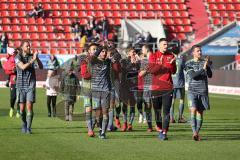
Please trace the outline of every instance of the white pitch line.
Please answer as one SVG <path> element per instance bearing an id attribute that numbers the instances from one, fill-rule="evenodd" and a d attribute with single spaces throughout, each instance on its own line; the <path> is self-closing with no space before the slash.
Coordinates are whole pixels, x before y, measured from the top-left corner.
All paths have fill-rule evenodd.
<path id="1" fill-rule="evenodd" d="M 210 95 L 210 97 L 219 98 L 227 99 L 240 100 L 240 95 L 239 98 L 235 97 L 236 96 L 232 97 L 223 95 Z"/>

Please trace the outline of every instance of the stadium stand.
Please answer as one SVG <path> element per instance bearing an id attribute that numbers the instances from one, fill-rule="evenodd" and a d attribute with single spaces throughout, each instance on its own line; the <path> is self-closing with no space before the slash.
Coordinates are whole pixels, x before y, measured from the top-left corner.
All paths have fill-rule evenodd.
<path id="1" fill-rule="evenodd" d="M 1 13 L 0 17 L 1 25 L 1 32 L 6 32 L 13 43 L 15 45 L 19 44 L 21 39 L 31 39 L 34 48 L 46 46 L 45 51 L 53 53 L 62 53 L 66 52 L 71 53 L 71 49 L 69 52 L 69 45 L 64 45 L 72 42 L 72 38 L 70 32 L 72 19 L 78 18 L 81 24 L 86 24 L 88 20 L 88 16 L 94 16 L 99 19 L 103 16 L 107 16 L 111 25 L 115 27 L 120 27 L 121 23 L 121 19 L 125 18 L 132 19 L 161 19 L 166 30 L 167 36 L 171 39 L 179 39 L 183 41 L 188 41 L 188 34 L 192 34 L 192 32 L 196 30 L 193 25 L 189 12 L 188 1 L 186 0 L 23 0 L 2 0 L 1 5 Z M 206 0 L 205 3 L 206 8 L 209 13 L 210 21 L 214 26 L 224 25 L 236 18 L 237 13 L 240 9 L 240 4 L 239 0 Z M 27 13 L 31 11 L 37 3 L 41 3 L 44 9 L 50 14 L 45 18 L 37 18 L 37 19 L 26 17 Z M 64 33 L 54 33 L 54 27 L 62 26 L 64 30 Z M 80 45 L 71 45 L 78 48 Z M 54 48 L 59 46 L 63 48 L 60 49 Z M 59 39 L 65 43 L 59 43 Z M 109 36 L 110 40 L 112 36 L 111 33 Z M 56 43 L 62 44 L 57 46 Z"/>

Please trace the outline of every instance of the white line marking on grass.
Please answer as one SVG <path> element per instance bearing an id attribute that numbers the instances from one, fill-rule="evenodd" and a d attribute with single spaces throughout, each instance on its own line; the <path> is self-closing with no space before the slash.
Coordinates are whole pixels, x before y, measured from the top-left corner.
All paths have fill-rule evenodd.
<path id="1" fill-rule="evenodd" d="M 232 97 L 223 95 L 210 95 L 210 97 L 219 98 L 227 99 L 240 100 L 240 96 L 239 98 L 234 97 L 236 96 Z"/>

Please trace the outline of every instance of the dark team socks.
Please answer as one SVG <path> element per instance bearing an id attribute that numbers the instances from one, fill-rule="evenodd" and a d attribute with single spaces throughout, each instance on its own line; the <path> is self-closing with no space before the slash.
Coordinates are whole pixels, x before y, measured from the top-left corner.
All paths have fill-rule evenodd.
<path id="1" fill-rule="evenodd" d="M 179 105 L 179 119 L 182 118 L 184 109 L 184 105 L 185 104 L 181 103 Z"/>
<path id="2" fill-rule="evenodd" d="M 142 105 L 142 101 L 141 101 L 137 103 L 137 107 L 139 114 L 143 114 Z"/>
<path id="3" fill-rule="evenodd" d="M 102 134 L 105 134 L 108 123 L 108 116 L 104 116 L 102 120 Z"/>
<path id="4" fill-rule="evenodd" d="M 170 118 L 173 119 L 174 119 L 174 102 L 175 100 L 173 98 L 172 103 L 170 110 Z"/>
<path id="5" fill-rule="evenodd" d="M 152 116 L 151 109 L 146 109 L 146 110 L 145 114 L 146 112 L 146 116 L 148 127 L 148 128 L 152 128 Z"/>
<path id="6" fill-rule="evenodd" d="M 127 106 L 125 105 L 124 104 L 122 109 L 123 115 L 123 122 L 126 123 L 127 123 Z"/>
<path id="7" fill-rule="evenodd" d="M 108 128 L 109 129 L 111 129 L 113 126 L 114 110 L 112 109 L 110 109 L 108 115 L 109 115 Z"/>
<path id="8" fill-rule="evenodd" d="M 86 122 L 87 124 L 88 130 L 92 130 L 92 123 L 91 112 L 86 112 L 85 114 L 86 118 Z"/>
<path id="9" fill-rule="evenodd" d="M 196 118 L 196 131 L 198 134 L 200 130 L 202 125 L 203 120 L 202 115 L 197 115 Z"/>
<path id="10" fill-rule="evenodd" d="M 94 110 L 92 110 L 91 120 L 92 124 L 91 122 L 92 128 L 91 126 L 92 130 L 94 130 L 94 128 L 97 122 L 96 117 L 96 111 Z"/>
<path id="11" fill-rule="evenodd" d="M 27 120 L 27 128 L 30 129 L 31 129 L 33 117 L 34 115 L 33 111 L 31 111 L 27 113 L 26 122 Z"/>
<path id="12" fill-rule="evenodd" d="M 121 111 L 121 105 L 119 103 L 118 107 L 116 107 L 115 111 L 116 109 L 116 119 L 119 119 Z"/>
<path id="13" fill-rule="evenodd" d="M 130 114 L 129 123 L 131 126 L 134 120 L 135 114 L 135 107 L 130 107 Z"/>
<path id="14" fill-rule="evenodd" d="M 196 129 L 197 124 L 195 123 L 197 123 L 196 120 L 196 114 L 192 113 L 191 114 L 191 119 L 190 117 L 191 123 L 191 125 L 193 133 L 196 133 L 197 130 Z"/>
<path id="15" fill-rule="evenodd" d="M 20 111 L 21 118 L 24 126 L 25 125 L 27 124 L 26 117 L 26 111 L 24 110 L 25 111 Z"/>
<path id="16" fill-rule="evenodd" d="M 161 128 L 162 130 L 162 120 L 161 111 L 162 110 L 158 109 L 156 110 L 155 111 L 155 119 L 157 127 Z"/>

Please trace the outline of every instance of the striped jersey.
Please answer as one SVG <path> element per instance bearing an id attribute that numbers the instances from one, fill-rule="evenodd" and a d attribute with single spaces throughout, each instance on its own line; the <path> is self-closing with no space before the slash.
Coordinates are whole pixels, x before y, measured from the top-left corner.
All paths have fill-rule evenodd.
<path id="1" fill-rule="evenodd" d="M 143 77 L 139 77 L 138 80 L 138 87 L 140 90 L 149 91 L 151 88 L 152 81 L 152 77 L 151 74 L 147 74 Z M 149 64 L 148 62 L 149 62 L 147 57 L 146 57 L 142 59 L 141 58 L 140 71 L 145 70 L 146 70 Z"/>
<path id="2" fill-rule="evenodd" d="M 185 84 L 184 70 L 185 66 L 185 60 L 183 56 L 179 55 L 176 58 L 176 64 L 177 70 L 176 68 L 176 73 L 172 75 L 173 82 L 174 86 L 174 88 L 184 88 Z"/>
<path id="3" fill-rule="evenodd" d="M 110 76 L 111 64 L 111 59 L 101 60 L 96 57 L 91 61 L 91 71 L 92 75 L 91 80 L 91 86 L 93 91 L 110 91 L 111 89 L 111 80 Z"/>
<path id="4" fill-rule="evenodd" d="M 33 64 L 24 70 L 23 70 L 16 65 L 17 73 L 17 78 L 16 87 L 22 89 L 24 89 L 35 88 L 36 84 L 36 78 L 35 73 L 34 62 Z M 19 54 L 15 56 L 15 63 L 17 64 L 21 62 L 24 64 L 28 63 L 32 58 L 32 55 L 27 55 L 23 56 Z"/>
<path id="5" fill-rule="evenodd" d="M 197 94 L 204 95 L 208 95 L 208 78 L 211 78 L 212 76 L 212 72 L 210 68 L 211 67 L 207 67 L 207 68 L 205 71 L 203 68 L 205 61 L 203 60 L 195 61 L 192 59 L 186 63 L 186 67 L 185 67 L 188 78 L 188 83 L 189 87 L 188 88 L 189 92 L 191 92 Z"/>

